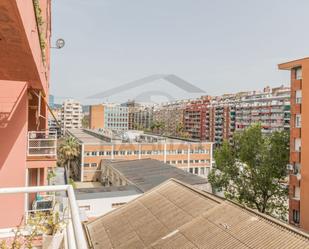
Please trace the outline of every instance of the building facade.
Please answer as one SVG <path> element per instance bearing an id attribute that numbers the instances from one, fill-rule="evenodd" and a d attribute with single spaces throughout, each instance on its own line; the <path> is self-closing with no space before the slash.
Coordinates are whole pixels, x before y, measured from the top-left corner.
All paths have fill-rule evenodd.
<path id="1" fill-rule="evenodd" d="M 99 105 L 94 105 L 90 106 L 89 117 L 89 125 L 91 129 L 103 129 L 103 128 L 115 130 L 128 130 L 129 124 L 129 120 L 128 107 L 122 105 L 114 104 L 101 104 Z"/>
<path id="2" fill-rule="evenodd" d="M 279 69 L 286 70 L 290 70 L 291 74 L 291 106 L 290 139 L 290 164 L 288 167 L 290 175 L 289 176 L 289 223 L 299 226 L 304 230 L 309 231 L 309 217 L 308 213 L 309 207 L 309 155 L 309 93 L 309 58 L 302 59 L 279 64 Z"/>
<path id="3" fill-rule="evenodd" d="M 63 135 L 66 134 L 66 130 L 71 129 L 77 129 L 82 128 L 82 121 L 83 117 L 82 108 L 81 104 L 79 102 L 72 99 L 68 99 L 63 102 L 61 109 L 61 131 Z"/>
<path id="4" fill-rule="evenodd" d="M 178 136 L 181 130 L 182 131 L 183 131 L 184 123 L 184 114 L 188 100 L 179 100 L 181 101 L 176 101 L 168 103 L 163 103 L 159 105 L 154 106 L 152 115 L 153 117 L 153 124 L 159 125 L 158 126 L 158 127 L 152 130 L 155 132 L 166 135 L 171 136 Z"/>
<path id="5" fill-rule="evenodd" d="M 48 132 L 48 107 L 50 64 L 51 6 L 50 0 L 40 0 L 36 6 L 32 0 L 19 1 L 15 0 L 1 0 L 0 5 L 0 31 L 1 35 L 0 44 L 0 140 L 0 188 L 9 187 L 20 187 L 46 185 L 48 169 L 56 165 L 56 134 Z M 14 227 L 21 224 L 25 214 L 31 207 L 35 194 L 19 194 L 17 195 L 1 195 L 0 200 L 0 228 Z M 40 14 L 40 21 L 36 18 Z M 40 13 L 37 12 L 40 7 Z"/>
<path id="6" fill-rule="evenodd" d="M 197 175 L 207 177 L 212 165 L 213 158 L 212 143 L 206 142 L 191 142 L 175 139 L 170 139 L 165 137 L 149 135 L 143 133 L 137 134 L 131 134 L 121 137 L 117 134 L 106 132 L 90 130 L 70 130 L 69 133 L 78 140 L 81 146 L 81 164 L 78 176 L 79 180 L 84 181 L 97 181 L 101 173 L 100 163 L 102 159 L 119 160 L 136 160 L 149 158 L 158 160 Z"/>
<path id="7" fill-rule="evenodd" d="M 227 94 L 215 97 L 204 96 L 199 99 L 191 100 L 186 106 L 184 118 L 184 128 L 191 138 L 198 139 L 202 141 L 209 141 L 219 145 L 225 140 L 230 141 L 235 131 L 241 131 L 255 123 L 260 123 L 265 134 L 280 130 L 289 129 L 290 113 L 290 87 L 281 86 L 276 88 L 271 88 L 267 87 L 260 91 L 244 92 L 233 94 Z"/>

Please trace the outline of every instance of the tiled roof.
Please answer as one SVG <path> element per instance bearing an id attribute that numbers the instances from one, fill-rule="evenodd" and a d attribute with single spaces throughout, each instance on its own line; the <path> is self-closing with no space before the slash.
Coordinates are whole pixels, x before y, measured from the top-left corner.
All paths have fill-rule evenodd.
<path id="1" fill-rule="evenodd" d="M 204 184 L 208 183 L 206 179 L 196 175 L 187 172 L 183 170 L 157 160 L 146 158 L 147 159 L 133 160 L 115 161 L 105 160 L 103 163 L 108 165 L 116 170 L 123 176 L 131 183 L 138 187 L 141 191 L 146 192 L 162 183 L 168 179 L 173 178 L 181 181 L 187 184 L 193 185 Z"/>
<path id="2" fill-rule="evenodd" d="M 97 249 L 121 248 L 125 249 L 154 248 L 168 249 L 211 248 L 238 248 L 261 248 L 265 249 L 272 248 L 309 248 L 309 237 L 287 225 L 273 219 L 219 198 L 214 197 L 213 195 L 202 192 L 175 180 L 169 180 L 138 198 L 119 208 L 85 225 L 90 247 Z"/>

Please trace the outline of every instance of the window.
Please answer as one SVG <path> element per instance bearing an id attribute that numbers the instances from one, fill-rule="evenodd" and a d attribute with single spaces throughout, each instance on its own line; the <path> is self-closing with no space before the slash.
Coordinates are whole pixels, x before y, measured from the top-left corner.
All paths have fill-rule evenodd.
<path id="1" fill-rule="evenodd" d="M 152 151 L 148 150 L 147 153 L 147 155 L 151 155 L 152 153 Z"/>
<path id="2" fill-rule="evenodd" d="M 199 160 L 195 160 L 195 163 L 199 163 Z"/>
<path id="3" fill-rule="evenodd" d="M 297 152 L 300 152 L 301 150 L 301 139 L 299 138 L 295 138 L 294 143 L 295 147 L 295 151 Z"/>
<path id="4" fill-rule="evenodd" d="M 120 151 L 120 155 L 125 155 L 126 154 L 125 151 Z"/>
<path id="5" fill-rule="evenodd" d="M 296 68 L 295 71 L 295 77 L 297 80 L 302 79 L 302 68 L 300 67 L 301 68 Z"/>
<path id="6" fill-rule="evenodd" d="M 84 206 L 79 206 L 80 211 L 81 210 L 90 211 L 90 205 L 82 205 Z"/>
<path id="7" fill-rule="evenodd" d="M 91 152 L 91 154 L 92 156 L 96 156 L 98 154 L 96 153 L 98 152 L 95 151 Z"/>
<path id="8" fill-rule="evenodd" d="M 205 174 L 205 168 L 200 168 L 200 174 L 203 175 Z"/>
<path id="9" fill-rule="evenodd" d="M 84 163 L 84 167 L 89 167 L 89 163 Z"/>
<path id="10" fill-rule="evenodd" d="M 128 150 L 130 151 L 127 151 L 127 155 L 132 155 L 132 151 Z"/>
<path id="11" fill-rule="evenodd" d="M 116 208 L 122 206 L 126 204 L 126 202 L 121 202 L 119 203 L 112 203 L 112 208 Z"/>
<path id="12" fill-rule="evenodd" d="M 296 114 L 295 119 L 295 127 L 297 128 L 301 128 L 301 114 Z"/>
<path id="13" fill-rule="evenodd" d="M 120 153 L 118 151 L 114 151 L 113 153 L 114 155 L 118 155 Z"/>
<path id="14" fill-rule="evenodd" d="M 190 167 L 189 172 L 193 174 L 193 168 L 191 168 Z"/>
<path id="15" fill-rule="evenodd" d="M 99 154 L 101 156 L 105 155 L 104 154 L 104 151 L 100 151 Z"/>
<path id="16" fill-rule="evenodd" d="M 90 156 L 90 152 L 85 152 L 85 154 L 86 156 Z"/>
<path id="17" fill-rule="evenodd" d="M 184 160 L 183 163 L 186 164 L 188 163 L 188 160 Z"/>
<path id="18" fill-rule="evenodd" d="M 106 151 L 106 155 L 111 155 L 111 151 Z"/>
<path id="19" fill-rule="evenodd" d="M 182 160 L 178 160 L 177 164 L 178 162 L 178 164 L 182 164 Z"/>
<path id="20" fill-rule="evenodd" d="M 302 91 L 301 90 L 297 90 L 296 93 L 296 98 L 295 96 L 296 100 L 295 98 L 296 104 L 301 104 L 302 100 Z"/>
<path id="21" fill-rule="evenodd" d="M 297 225 L 300 221 L 300 211 L 299 210 L 295 210 L 294 208 L 293 213 L 293 219 L 294 223 L 297 223 Z"/>
<path id="22" fill-rule="evenodd" d="M 300 187 L 294 187 L 294 198 L 296 199 L 300 199 Z"/>
<path id="23" fill-rule="evenodd" d="M 193 160 L 190 160 L 190 163 L 193 163 Z"/>
<path id="24" fill-rule="evenodd" d="M 196 168 L 198 167 L 194 168 L 194 174 L 198 174 L 198 168 Z"/>
<path id="25" fill-rule="evenodd" d="M 176 164 L 176 160 L 175 162 L 173 159 L 172 164 Z"/>
<path id="26" fill-rule="evenodd" d="M 137 151 L 136 149 L 134 152 L 135 155 L 138 155 L 139 153 L 138 149 Z"/>
<path id="27" fill-rule="evenodd" d="M 97 167 L 97 163 L 91 163 L 91 167 Z"/>
<path id="28" fill-rule="evenodd" d="M 178 154 L 182 154 L 182 150 L 177 150 L 177 152 Z"/>
<path id="29" fill-rule="evenodd" d="M 146 154 L 146 151 L 142 150 L 141 153 L 142 154 Z"/>

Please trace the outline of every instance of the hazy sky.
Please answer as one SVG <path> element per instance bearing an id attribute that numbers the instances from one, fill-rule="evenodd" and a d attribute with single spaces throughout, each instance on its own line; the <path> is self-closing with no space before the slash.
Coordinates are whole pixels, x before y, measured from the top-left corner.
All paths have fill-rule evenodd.
<path id="1" fill-rule="evenodd" d="M 303 0 L 156 0 L 52 0 L 53 27 L 52 25 L 53 41 L 60 37 L 65 39 L 66 45 L 62 50 L 52 49 L 52 66 L 51 93 L 55 95 L 57 102 L 61 102 L 65 96 L 78 99 L 85 103 L 91 103 L 86 97 L 137 79 L 153 74 L 174 74 L 205 90 L 206 94 L 215 95 L 246 90 L 262 89 L 265 85 L 276 86 L 283 84 L 288 85 L 289 79 L 288 72 L 277 71 L 277 64 L 292 59 L 309 56 L 309 0 Z M 189 97 L 184 93 L 178 93 L 171 88 L 167 82 L 158 82 L 151 86 L 177 95 L 176 98 Z M 132 97 L 132 91 L 114 99 L 121 101 Z"/>

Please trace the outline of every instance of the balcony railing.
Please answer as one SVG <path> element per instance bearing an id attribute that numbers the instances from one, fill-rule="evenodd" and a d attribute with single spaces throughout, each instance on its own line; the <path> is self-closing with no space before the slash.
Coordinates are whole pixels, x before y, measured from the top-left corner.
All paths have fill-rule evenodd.
<path id="1" fill-rule="evenodd" d="M 88 248 L 86 239 L 83 230 L 82 225 L 79 214 L 79 210 L 77 205 L 73 188 L 71 185 L 59 185 L 55 186 L 49 186 L 27 187 L 5 188 L 0 188 L 0 195 L 13 194 L 37 193 L 44 192 L 66 192 L 67 197 L 68 201 L 68 220 L 67 224 L 65 228 L 64 239 L 65 248 L 73 249 L 77 248 L 78 249 L 84 249 Z M 14 236 L 11 228 L 6 229 L 2 229 L 0 232 L 0 238 L 6 238 Z M 20 231 L 22 235 L 27 236 L 27 230 L 25 225 L 25 229 L 21 229 Z"/>
<path id="2" fill-rule="evenodd" d="M 28 157 L 36 156 L 51 157 L 56 157 L 57 153 L 57 132 L 55 131 L 29 131 L 28 134 L 28 152 L 27 150 Z"/>

